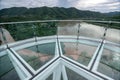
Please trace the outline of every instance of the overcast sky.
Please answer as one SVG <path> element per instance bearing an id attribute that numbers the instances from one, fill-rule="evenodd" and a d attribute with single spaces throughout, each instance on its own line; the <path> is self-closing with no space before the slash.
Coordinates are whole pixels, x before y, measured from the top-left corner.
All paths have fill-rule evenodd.
<path id="1" fill-rule="evenodd" d="M 120 11 L 120 0 L 0 0 L 0 9 L 14 7 L 28 7 L 26 8 L 37 7 L 47 6 L 50 7 L 66 7 L 66 8 L 70 7 L 74 7 L 81 10 L 85 10 L 98 11 L 104 13 L 102 12 L 107 12 Z"/>

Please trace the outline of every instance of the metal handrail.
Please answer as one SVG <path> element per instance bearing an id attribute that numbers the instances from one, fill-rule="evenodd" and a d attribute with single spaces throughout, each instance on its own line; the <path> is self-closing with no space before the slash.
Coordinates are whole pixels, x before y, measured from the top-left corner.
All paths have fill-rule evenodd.
<path id="1" fill-rule="evenodd" d="M 38 20 L 34 21 L 26 21 L 12 22 L 6 22 L 0 23 L 0 25 L 7 24 L 14 24 L 27 23 L 35 23 L 42 22 L 40 23 L 49 22 L 72 22 L 70 21 L 75 22 L 92 22 L 105 23 L 111 23 L 120 24 L 120 22 L 118 21 L 107 21 L 93 20 Z"/>

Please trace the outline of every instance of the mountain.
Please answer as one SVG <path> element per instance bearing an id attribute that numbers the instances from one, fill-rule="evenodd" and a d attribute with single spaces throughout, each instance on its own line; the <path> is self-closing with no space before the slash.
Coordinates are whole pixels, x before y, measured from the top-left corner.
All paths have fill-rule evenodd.
<path id="1" fill-rule="evenodd" d="M 105 14 L 108 18 L 106 19 L 116 21 L 120 21 L 120 12 L 116 11 L 114 12 L 104 13 L 104 16 Z"/>
<path id="2" fill-rule="evenodd" d="M 15 16 L 24 15 L 24 14 L 27 10 L 27 8 L 23 7 L 18 7 L 20 8 L 14 7 L 12 8 L 8 8 L 0 10 L 0 16 Z"/>
<path id="3" fill-rule="evenodd" d="M 120 16 L 120 12 L 116 11 L 114 12 L 104 13 L 105 15 L 111 17 L 116 16 Z"/>
<path id="4" fill-rule="evenodd" d="M 13 21 L 18 21 L 33 20 L 38 20 L 53 19 L 97 19 L 106 18 L 106 15 L 99 12 L 87 11 L 83 10 L 79 10 L 75 8 L 71 7 L 72 8 L 55 7 L 47 7 L 43 6 L 45 7 L 32 8 L 28 8 L 30 9 L 23 7 L 16 7 L 8 8 L 0 10 L 0 18 L 1 18 L 0 22 Z"/>

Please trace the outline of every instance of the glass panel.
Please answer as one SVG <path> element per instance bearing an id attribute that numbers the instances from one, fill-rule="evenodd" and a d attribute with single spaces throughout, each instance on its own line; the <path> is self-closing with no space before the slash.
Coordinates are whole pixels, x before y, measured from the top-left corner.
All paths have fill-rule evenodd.
<path id="1" fill-rule="evenodd" d="M 44 23 L 36 23 L 33 25 L 37 28 L 35 28 L 37 36 L 39 37 L 44 36 L 48 36 L 57 35 L 57 27 L 55 22 L 48 22 Z"/>
<path id="2" fill-rule="evenodd" d="M 66 69 L 68 80 L 87 80 L 87 79 L 73 71 L 66 67 Z"/>
<path id="3" fill-rule="evenodd" d="M 98 67 L 98 71 L 116 80 L 120 80 L 120 52 L 116 52 L 116 51 L 105 48 L 103 51 L 103 53 Z M 119 49 L 120 51 L 120 48 Z"/>
<path id="4" fill-rule="evenodd" d="M 20 50 L 17 51 L 18 54 L 31 66 L 36 70 L 38 69 L 47 62 L 51 60 L 55 55 L 55 42 L 51 43 L 47 43 L 34 46 L 30 47 Z"/>
<path id="5" fill-rule="evenodd" d="M 111 29 L 113 28 L 109 29 L 108 29 L 106 34 L 106 38 L 105 36 L 106 40 L 113 42 L 118 43 L 120 44 L 120 30 L 116 29 Z"/>
<path id="6" fill-rule="evenodd" d="M 11 24 L 7 25 L 9 24 L 3 26 L 3 31 L 6 39 L 8 43 L 15 42 L 16 41 L 23 40 L 27 39 L 32 38 L 34 37 L 33 24 L 27 23 L 21 24 L 23 23 L 19 24 Z"/>
<path id="7" fill-rule="evenodd" d="M 0 29 L 0 45 L 4 44 L 4 40 L 2 32 L 3 32 L 1 26 Z"/>
<path id="8" fill-rule="evenodd" d="M 9 55 L 3 55 L 5 56 L 1 56 L 0 59 L 0 80 L 10 80 L 12 77 L 12 80 L 20 80 L 20 78 L 19 78 L 17 73 L 13 65 L 8 56 Z"/>
<path id="9" fill-rule="evenodd" d="M 81 25 L 79 35 L 81 36 L 93 38 L 101 39 L 103 37 L 104 31 L 104 27 L 102 27 L 99 25 L 98 25 L 91 23 L 89 23 L 83 22 L 79 24 Z"/>
<path id="10" fill-rule="evenodd" d="M 96 49 L 96 47 L 94 46 L 86 45 L 78 43 L 78 44 L 74 42 L 61 42 L 62 51 L 64 55 L 82 64 L 87 66 L 89 63 Z"/>
<path id="11" fill-rule="evenodd" d="M 71 36 L 69 35 L 73 36 L 77 36 L 78 34 L 78 29 L 79 23 L 75 22 L 59 22 L 58 25 L 58 35 L 67 35 Z"/>
<path id="12" fill-rule="evenodd" d="M 52 74 L 45 80 L 53 80 L 53 74 Z"/>

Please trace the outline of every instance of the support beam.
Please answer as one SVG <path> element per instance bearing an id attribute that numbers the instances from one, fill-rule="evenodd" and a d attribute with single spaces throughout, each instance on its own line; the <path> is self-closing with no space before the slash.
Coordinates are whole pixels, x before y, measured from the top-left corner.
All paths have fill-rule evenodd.
<path id="1" fill-rule="evenodd" d="M 16 69 L 17 72 L 21 80 L 26 79 L 28 79 L 33 76 L 24 68 L 24 67 L 13 54 L 8 50 L 7 51 L 9 56 L 11 61 L 12 61 L 13 64 L 15 69 Z"/>
<path id="2" fill-rule="evenodd" d="M 61 67 L 62 69 L 61 64 L 59 64 L 55 69 L 53 73 L 53 80 L 61 80 Z M 59 63 L 60 63 L 60 62 L 59 61 Z"/>
<path id="3" fill-rule="evenodd" d="M 65 67 L 66 66 L 62 65 L 62 72 L 63 80 L 68 80 L 68 78 Z"/>

